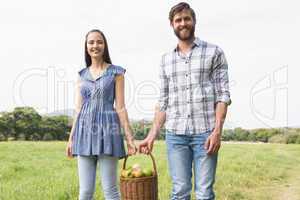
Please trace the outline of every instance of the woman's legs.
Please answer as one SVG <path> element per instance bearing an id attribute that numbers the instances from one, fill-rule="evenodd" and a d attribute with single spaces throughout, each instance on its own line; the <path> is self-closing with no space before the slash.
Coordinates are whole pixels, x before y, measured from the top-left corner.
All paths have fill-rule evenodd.
<path id="1" fill-rule="evenodd" d="M 78 156 L 78 165 L 79 183 L 80 189 L 79 200 L 92 200 L 95 188 L 96 169 L 97 163 L 97 158 L 93 156 Z"/>
<path id="2" fill-rule="evenodd" d="M 99 160 L 100 171 L 102 184 L 102 187 L 105 199 L 108 200 L 120 200 L 120 196 L 119 191 L 117 184 L 117 174 L 118 162 L 118 158 L 107 156 L 99 156 L 98 160 Z"/>

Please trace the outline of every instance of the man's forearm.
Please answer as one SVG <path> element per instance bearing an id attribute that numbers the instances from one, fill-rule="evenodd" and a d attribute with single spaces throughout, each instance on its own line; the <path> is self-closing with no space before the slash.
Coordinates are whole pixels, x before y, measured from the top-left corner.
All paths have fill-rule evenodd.
<path id="1" fill-rule="evenodd" d="M 155 138 L 159 135 L 160 129 L 164 124 L 166 119 L 166 112 L 160 111 L 158 107 L 156 107 L 155 110 L 155 114 L 152 127 L 151 129 L 152 129 L 150 137 Z"/>
<path id="2" fill-rule="evenodd" d="M 217 132 L 221 134 L 222 132 L 224 122 L 226 117 L 227 111 L 227 104 L 223 102 L 217 102 L 216 107 L 216 114 L 215 129 Z"/>

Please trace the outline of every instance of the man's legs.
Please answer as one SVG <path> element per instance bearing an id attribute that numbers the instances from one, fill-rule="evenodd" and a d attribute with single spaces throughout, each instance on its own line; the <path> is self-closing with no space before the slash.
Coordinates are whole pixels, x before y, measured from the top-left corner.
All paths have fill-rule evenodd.
<path id="1" fill-rule="evenodd" d="M 192 151 L 189 145 L 190 139 L 188 136 L 180 136 L 172 134 L 167 132 L 166 136 L 167 152 L 169 165 L 169 169 L 172 181 L 173 186 L 172 191 L 171 200 L 190 200 L 190 195 L 192 188 L 191 177 L 192 179 L 192 160 L 193 156 Z"/>
<path id="2" fill-rule="evenodd" d="M 207 152 L 204 147 L 205 142 L 207 138 L 211 132 L 208 132 L 193 136 L 193 142 L 191 143 L 191 147 L 193 148 L 194 170 L 195 195 L 197 200 L 213 200 L 215 199 L 215 195 L 213 189 L 213 185 L 215 181 L 215 176 L 217 164 L 217 154 L 209 155 L 205 152 Z"/>

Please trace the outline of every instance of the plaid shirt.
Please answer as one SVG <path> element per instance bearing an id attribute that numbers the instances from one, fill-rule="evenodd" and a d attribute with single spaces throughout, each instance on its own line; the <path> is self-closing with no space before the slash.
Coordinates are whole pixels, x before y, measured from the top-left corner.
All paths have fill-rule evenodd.
<path id="1" fill-rule="evenodd" d="M 219 47 L 196 38 L 189 54 L 184 55 L 176 48 L 172 51 L 163 55 L 162 58 L 159 72 L 160 84 L 160 94 L 158 103 L 160 111 L 166 111 L 166 122 L 165 126 L 168 132 L 169 131 L 176 134 L 198 134 L 209 131 L 212 131 L 215 125 L 215 106 L 217 102 L 224 102 L 229 105 L 231 103 L 228 82 L 228 66 L 223 52 Z"/>

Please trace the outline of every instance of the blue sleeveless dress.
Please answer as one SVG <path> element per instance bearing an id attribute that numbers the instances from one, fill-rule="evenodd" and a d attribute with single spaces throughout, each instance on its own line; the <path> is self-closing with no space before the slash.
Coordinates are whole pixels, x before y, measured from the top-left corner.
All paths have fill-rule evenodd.
<path id="1" fill-rule="evenodd" d="M 79 71 L 79 75 L 81 80 L 80 91 L 83 101 L 83 103 L 76 122 L 73 135 L 72 152 L 73 156 L 89 156 L 93 155 L 97 156 L 101 155 L 105 155 L 122 158 L 126 155 L 124 146 L 123 135 L 121 134 L 120 121 L 118 116 L 114 108 L 115 90 L 115 76 L 119 74 L 124 74 L 126 70 L 119 66 L 113 65 L 109 65 L 103 75 L 94 80 L 93 80 L 92 76 L 87 67 Z"/>

